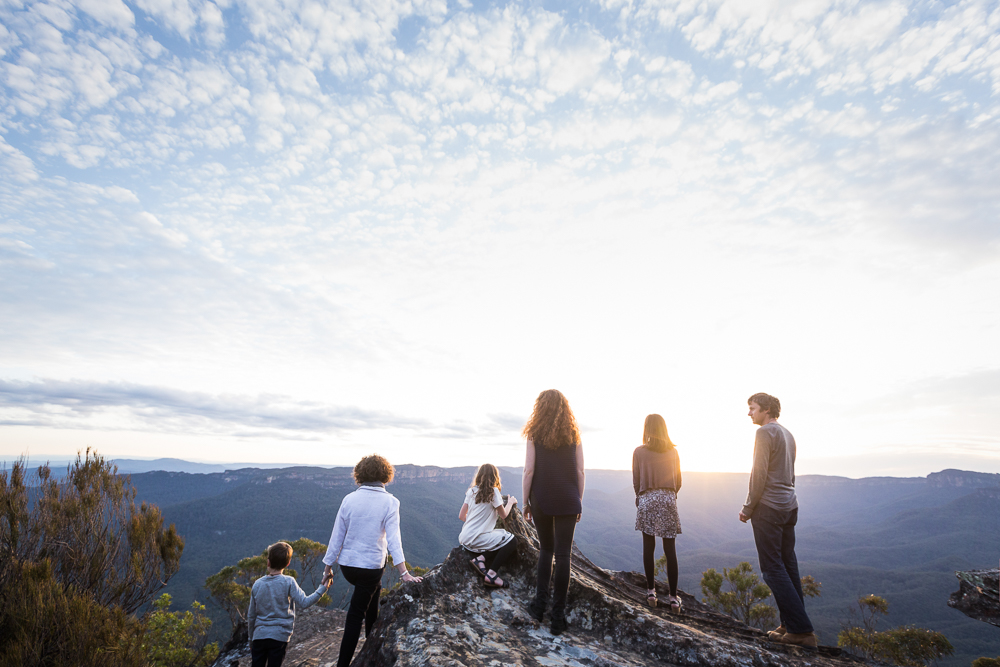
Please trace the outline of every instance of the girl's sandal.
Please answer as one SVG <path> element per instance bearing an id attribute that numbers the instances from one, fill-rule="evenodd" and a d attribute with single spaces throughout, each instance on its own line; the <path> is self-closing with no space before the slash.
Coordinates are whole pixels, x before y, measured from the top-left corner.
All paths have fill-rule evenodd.
<path id="1" fill-rule="evenodd" d="M 470 566 L 478 576 L 486 576 L 487 572 L 485 561 L 485 556 L 480 555 L 475 558 L 469 561 L 468 561 Z"/>
<path id="2" fill-rule="evenodd" d="M 676 596 L 669 596 L 668 600 L 670 607 L 671 612 L 675 613 L 679 613 L 682 607 L 682 603 L 680 598 Z"/>
<path id="3" fill-rule="evenodd" d="M 655 590 L 647 593 L 646 600 L 648 605 L 652 608 L 657 608 L 658 599 Z"/>
<path id="4" fill-rule="evenodd" d="M 484 575 L 484 585 L 488 588 L 494 588 L 501 589 L 510 588 L 510 583 L 505 580 L 501 580 L 502 583 L 496 583 L 500 578 L 498 572 L 491 576 L 488 573 Z"/>

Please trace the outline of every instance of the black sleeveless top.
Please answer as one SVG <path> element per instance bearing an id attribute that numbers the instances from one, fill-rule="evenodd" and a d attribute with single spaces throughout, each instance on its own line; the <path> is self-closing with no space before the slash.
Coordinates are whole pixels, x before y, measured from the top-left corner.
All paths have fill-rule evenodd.
<path id="1" fill-rule="evenodd" d="M 535 442 L 535 467 L 530 492 L 530 504 L 543 514 L 552 516 L 581 514 L 582 507 L 576 458 L 576 446 L 564 446 L 554 450 L 547 448 Z"/>

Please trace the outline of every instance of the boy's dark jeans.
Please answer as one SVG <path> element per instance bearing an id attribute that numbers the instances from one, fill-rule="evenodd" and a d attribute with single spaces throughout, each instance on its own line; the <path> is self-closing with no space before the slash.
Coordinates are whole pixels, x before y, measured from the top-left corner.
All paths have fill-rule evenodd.
<path id="1" fill-rule="evenodd" d="M 814 631 L 804 606 L 804 599 L 795 551 L 795 528 L 798 510 L 780 511 L 760 503 L 754 511 L 751 520 L 760 566 L 764 581 L 771 591 L 779 611 L 781 623 L 789 633 L 807 633 Z"/>
<path id="2" fill-rule="evenodd" d="M 378 617 L 378 608 L 384 567 L 377 569 L 368 569 L 341 565 L 340 570 L 348 582 L 355 586 L 346 617 L 345 626 L 338 661 L 338 667 L 349 667 L 359 640 L 363 620 L 367 639 Z"/>
<path id="3" fill-rule="evenodd" d="M 288 643 L 273 639 L 260 639 L 251 642 L 251 667 L 280 667 L 284 659 Z"/>
<path id="4" fill-rule="evenodd" d="M 571 574 L 571 552 L 577 519 L 576 515 L 549 516 L 533 508 L 533 521 L 536 527 L 539 539 L 539 557 L 536 576 L 536 597 L 532 605 L 541 610 L 545 609 L 549 594 L 549 585 L 552 574 L 553 555 L 555 560 L 555 568 L 553 586 L 553 595 L 552 618 L 564 618 L 566 601 Z"/>

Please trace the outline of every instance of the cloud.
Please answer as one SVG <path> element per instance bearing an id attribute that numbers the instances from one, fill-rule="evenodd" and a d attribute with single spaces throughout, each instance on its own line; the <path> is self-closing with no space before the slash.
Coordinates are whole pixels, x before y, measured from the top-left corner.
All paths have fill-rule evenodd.
<path id="1" fill-rule="evenodd" d="M 394 429 L 439 438 L 470 438 L 506 432 L 516 428 L 509 419 L 492 417 L 480 426 L 462 422 L 440 423 L 405 417 L 384 411 L 364 409 L 352 406 L 335 406 L 271 394 L 249 395 L 218 395 L 124 382 L 64 381 L 45 379 L 33 381 L 0 380 L 0 424 L 40 426 L 55 428 L 126 430 L 228 434 L 243 437 L 263 436 L 316 439 L 323 435 Z"/>

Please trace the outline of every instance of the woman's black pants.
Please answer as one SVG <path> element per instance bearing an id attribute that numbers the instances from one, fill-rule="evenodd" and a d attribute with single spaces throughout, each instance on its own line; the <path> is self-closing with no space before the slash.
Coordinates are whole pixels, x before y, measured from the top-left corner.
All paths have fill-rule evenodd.
<path id="1" fill-rule="evenodd" d="M 555 561 L 553 593 L 552 618 L 563 618 L 565 613 L 566 600 L 570 579 L 571 553 L 574 534 L 578 515 L 567 515 L 549 516 L 533 508 L 533 518 L 537 531 L 540 545 L 537 569 L 535 606 L 544 610 L 548 601 L 550 580 L 553 579 L 552 568 L 553 556 Z"/>
<path id="2" fill-rule="evenodd" d="M 339 654 L 338 667 L 349 667 L 360 638 L 361 626 L 364 621 L 366 639 L 368 637 L 377 619 L 381 584 L 384 568 L 374 569 L 359 568 L 341 565 L 340 570 L 347 582 L 353 585 L 354 589 L 346 617 L 345 628 Z"/>

